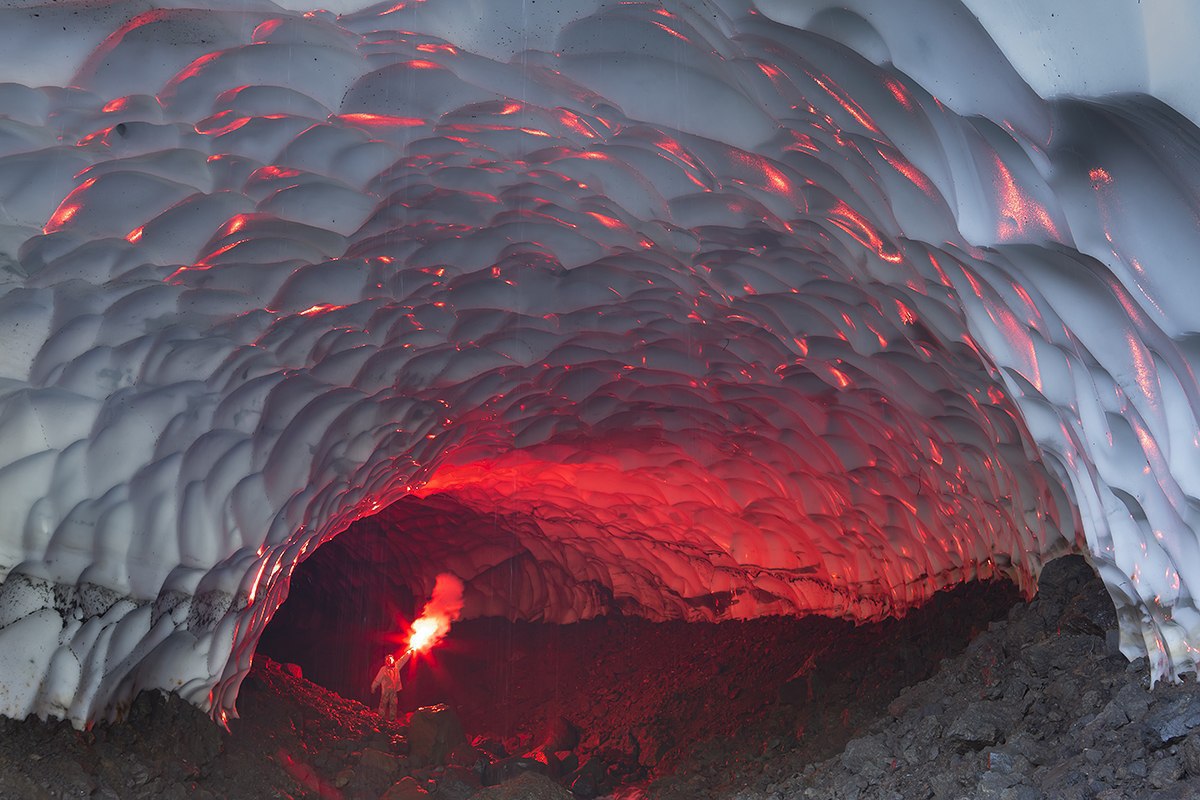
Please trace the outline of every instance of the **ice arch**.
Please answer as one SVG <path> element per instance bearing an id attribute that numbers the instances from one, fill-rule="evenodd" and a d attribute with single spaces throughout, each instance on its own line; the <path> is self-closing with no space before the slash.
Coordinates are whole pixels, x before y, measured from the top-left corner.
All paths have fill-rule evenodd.
<path id="1" fill-rule="evenodd" d="M 0 331 L 0 713 L 62 716 L 79 725 L 116 710 L 142 687 L 169 688 L 225 717 L 259 636 L 299 560 L 352 521 L 403 497 L 493 524 L 523 549 L 521 591 L 474 598 L 474 610 L 566 622 L 618 604 L 655 618 L 715 619 L 781 613 L 821 613 L 868 619 L 901 612 L 944 585 L 1001 571 L 1029 588 L 1046 558 L 1074 548 L 1090 553 L 1118 604 L 1126 653 L 1149 652 L 1157 677 L 1195 668 L 1197 486 L 1197 128 L 1160 102 L 1144 97 L 1045 100 L 1028 87 L 966 10 L 948 0 L 917 0 L 877 10 L 795 4 L 578 2 L 564 15 L 532 16 L 532 5 L 407 0 L 336 15 L 241 2 L 200 10 L 145 5 L 7 7 L 0 15 L 8 46 L 0 95 Z M 484 531 L 424 533 L 427 575 L 449 567 L 470 583 L 496 565 Z"/>

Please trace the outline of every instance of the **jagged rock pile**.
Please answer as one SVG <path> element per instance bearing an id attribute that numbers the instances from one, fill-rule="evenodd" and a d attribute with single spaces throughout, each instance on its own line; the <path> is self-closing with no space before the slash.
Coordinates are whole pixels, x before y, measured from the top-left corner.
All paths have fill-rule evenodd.
<path id="1" fill-rule="evenodd" d="M 1054 561 L 1043 575 L 1035 602 L 1015 606 L 1005 621 L 994 623 L 960 655 L 945 661 L 935 677 L 904 690 L 865 734 L 850 741 L 840 755 L 783 778 L 785 764 L 774 764 L 757 788 L 737 793 L 740 800 L 789 798 L 919 800 L 991 799 L 1002 800 L 1164 800 L 1200 797 L 1200 693 L 1193 679 L 1150 687 L 1145 659 L 1130 663 L 1115 651 L 1115 615 L 1103 587 L 1081 558 Z"/>
<path id="2" fill-rule="evenodd" d="M 494 760 L 470 745 L 454 712 L 441 706 L 416 710 L 406 725 L 384 724 L 361 704 L 344 699 L 300 678 L 299 669 L 258 658 L 242 695 L 242 718 L 231 722 L 231 735 L 226 735 L 199 710 L 175 697 L 143 692 L 132 705 L 123 724 L 102 724 L 81 733 L 64 722 L 17 721 L 0 718 L 0 800 L 49 800 L 53 798 L 107 798 L 225 800 L 229 798 L 319 798 L 408 800 L 435 797 L 452 800 L 510 800 L 517 798 L 560 800 L 571 795 L 539 771 L 483 770 Z M 498 785 L 485 788 L 485 779 Z"/>

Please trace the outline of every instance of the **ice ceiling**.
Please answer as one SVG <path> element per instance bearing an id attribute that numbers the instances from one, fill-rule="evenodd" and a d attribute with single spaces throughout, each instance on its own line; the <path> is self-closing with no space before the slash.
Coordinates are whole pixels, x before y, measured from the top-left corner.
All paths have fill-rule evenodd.
<path id="1" fill-rule="evenodd" d="M 563 623 L 618 607 L 661 620 L 818 613 L 865 620 L 902 612 L 950 583 L 1002 573 L 1031 589 L 1044 560 L 1073 549 L 1088 551 L 1117 600 L 1126 653 L 1149 652 L 1156 677 L 1194 669 L 1200 621 L 1190 587 L 1200 585 L 1198 432 L 1200 148 L 1193 123 L 1148 96 L 1045 100 L 1026 84 L 967 10 L 949 0 L 878 4 L 663 2 L 486 3 L 407 0 L 344 13 L 291 11 L 257 0 L 192 9 L 119 2 L 0 9 L 0 246 L 0 714 L 66 717 L 77 725 L 117 711 L 142 687 L 172 689 L 223 719 L 296 563 L 351 522 L 406 497 L 421 510 L 405 530 L 404 580 L 421 596 L 441 570 L 467 581 L 468 611 Z M 516 547 L 522 567 L 509 592 L 473 590 Z"/>

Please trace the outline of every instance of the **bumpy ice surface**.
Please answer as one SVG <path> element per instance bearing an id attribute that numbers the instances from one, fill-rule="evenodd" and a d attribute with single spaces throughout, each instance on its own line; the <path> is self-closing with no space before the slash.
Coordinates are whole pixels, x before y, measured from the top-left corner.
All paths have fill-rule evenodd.
<path id="1" fill-rule="evenodd" d="M 1200 585 L 1197 348 L 1200 291 L 1197 128 L 1149 97 L 1045 100 L 1026 85 L 966 9 L 946 0 L 832 9 L 816 3 L 581 2 L 549 5 L 407 0 L 344 13 L 288 11 L 262 1 L 168 10 L 122 0 L 105 6 L 59 4 L 0 9 L 0 259 L 0 714 L 66 717 L 78 725 L 117 711 L 141 688 L 171 689 L 225 718 L 257 641 L 299 561 L 350 523 L 406 496 L 423 501 L 406 535 L 420 545 L 397 570 L 419 596 L 446 570 L 467 582 L 466 612 L 565 622 L 620 608 L 653 618 L 719 619 L 811 612 L 868 620 L 902 612 L 950 583 L 1004 573 L 1030 589 L 1045 559 L 1079 548 L 1099 567 L 1119 607 L 1126 653 L 1150 652 L 1157 677 L 1194 669 L 1200 622 L 1190 587 Z"/>

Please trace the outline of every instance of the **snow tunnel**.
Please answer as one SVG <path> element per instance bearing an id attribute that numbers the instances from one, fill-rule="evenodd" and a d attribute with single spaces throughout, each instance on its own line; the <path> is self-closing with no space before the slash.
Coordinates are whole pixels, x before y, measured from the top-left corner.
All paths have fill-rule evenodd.
<path id="1" fill-rule="evenodd" d="M 196 6 L 120 0 L 109 5 L 12 3 L 0 11 L 0 714 L 65 718 L 78 726 L 118 713 L 140 689 L 165 689 L 227 719 L 257 643 L 300 562 L 355 521 L 386 509 L 405 514 L 406 581 L 422 597 L 441 571 L 463 580 L 467 615 L 568 623 L 619 610 L 652 619 L 705 621 L 816 614 L 868 621 L 905 613 L 948 585 L 1001 575 L 1032 592 L 1044 561 L 1083 552 L 1103 577 L 1120 615 L 1122 651 L 1148 655 L 1156 679 L 1194 670 L 1200 623 L 1192 588 L 1200 583 L 1197 305 L 1200 277 L 1200 108 L 1185 82 L 1197 12 L 1122 8 L 1103 18 L 1067 1 L 1053 23 L 1025 4 L 914 0 L 887 4 L 724 0 L 537 4 L 414 0 L 322 10 L 253 0 Z M 487 580 L 502 560 L 520 579 Z"/>

